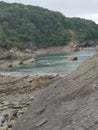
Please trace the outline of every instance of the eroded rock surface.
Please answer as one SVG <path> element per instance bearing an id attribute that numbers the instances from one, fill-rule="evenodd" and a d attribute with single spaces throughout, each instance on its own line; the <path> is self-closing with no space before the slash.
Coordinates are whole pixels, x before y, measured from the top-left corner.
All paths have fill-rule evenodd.
<path id="1" fill-rule="evenodd" d="M 25 112 L 27 108 L 30 104 L 32 100 L 35 100 L 36 96 L 39 95 L 40 91 L 43 91 L 43 88 L 45 88 L 49 86 L 51 84 L 59 79 L 59 76 L 41 76 L 31 77 L 33 76 L 16 77 L 4 76 L 0 75 L 0 130 L 10 130 L 12 126 L 16 123 L 17 118 L 18 118 Z"/>
<path id="2" fill-rule="evenodd" d="M 18 120 L 16 124 L 12 129 L 13 130 L 98 130 L 98 58 L 97 56 L 93 56 L 93 57 L 89 59 L 80 65 L 76 71 L 52 85 L 39 94 L 35 100 L 32 103 L 25 114 Z"/>

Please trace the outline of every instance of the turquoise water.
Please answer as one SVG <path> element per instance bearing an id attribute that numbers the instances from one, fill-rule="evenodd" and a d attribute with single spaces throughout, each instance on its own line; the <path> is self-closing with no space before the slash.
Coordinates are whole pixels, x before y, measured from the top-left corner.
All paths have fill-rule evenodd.
<path id="1" fill-rule="evenodd" d="M 40 55 L 36 57 L 36 62 L 33 64 L 25 65 L 27 64 L 23 65 L 22 65 L 18 67 L 13 67 L 9 69 L 1 70 L 3 71 L 10 72 L 10 74 L 21 74 L 25 75 L 23 74 L 37 75 L 58 74 L 62 76 L 64 76 L 70 73 L 77 68 L 77 67 L 80 63 L 84 61 L 90 57 L 95 54 L 95 50 L 93 49 L 90 50 L 82 51 L 70 53 L 68 54 L 62 53 L 58 54 L 54 54 Z M 77 56 L 78 58 L 78 60 L 76 61 L 69 61 L 68 58 L 69 57 L 71 56 Z"/>

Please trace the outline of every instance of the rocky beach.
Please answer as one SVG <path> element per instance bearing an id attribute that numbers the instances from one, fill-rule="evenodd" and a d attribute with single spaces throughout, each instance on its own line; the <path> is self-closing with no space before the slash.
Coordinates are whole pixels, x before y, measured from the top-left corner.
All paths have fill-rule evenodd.
<path id="1" fill-rule="evenodd" d="M 43 89 L 48 87 L 51 84 L 56 81 L 61 77 L 57 76 L 51 76 L 53 75 L 47 76 L 30 76 L 14 77 L 2 75 L 0 75 L 0 130 L 11 130 L 9 129 L 13 126 L 17 119 L 18 118 L 25 112 L 27 108 L 30 104 L 39 94 Z"/>
<path id="2" fill-rule="evenodd" d="M 62 89 L 68 81 L 73 83 L 73 85 L 76 84 L 74 80 L 72 79 L 75 75 L 77 78 L 77 72 L 80 73 L 78 78 L 81 77 L 81 70 L 79 69 L 83 69 L 83 71 L 85 71 L 85 67 L 81 67 L 82 65 L 81 65 L 77 71 L 75 72 L 73 74 L 69 75 L 65 78 L 64 77 L 62 78 L 58 76 L 60 75 L 45 75 L 41 76 L 37 75 L 36 76 L 24 75 L 18 76 L 20 75 L 12 75 L 4 72 L 0 74 L 0 130 L 10 130 L 15 125 L 16 121 L 20 118 L 21 121 L 21 116 L 26 112 L 28 107 L 30 106 L 31 102 L 35 102 L 36 104 L 36 99 L 41 100 L 38 107 L 39 109 L 37 110 L 40 112 L 39 108 L 40 110 L 41 108 L 41 112 L 42 114 L 45 108 L 46 110 L 46 106 L 48 106 L 47 102 L 46 104 L 47 98 L 47 96 L 45 97 L 46 101 L 42 101 L 42 99 L 44 100 L 43 96 L 48 95 L 50 95 L 49 97 L 53 96 L 53 98 L 56 98 L 55 95 L 57 93 L 62 90 Z M 12 66 L 15 66 L 23 64 L 33 64 L 31 63 L 35 62 L 34 55 L 33 53 L 21 52 L 21 54 L 17 52 L 17 49 L 12 49 L 10 52 L 11 56 L 12 55 L 14 54 L 15 56 L 14 60 L 10 62 L 6 62 L 6 60 L 5 61 L 2 65 L 2 67 L 10 67 L 5 63 L 10 63 L 12 68 Z M 25 56 L 30 56 L 30 58 L 29 59 L 24 61 L 25 62 L 18 61 L 20 60 L 16 59 Z M 83 66 L 85 66 L 85 63 L 88 68 L 92 63 L 90 65 L 90 61 L 89 59 L 87 62 L 83 63 Z M 21 125 L 19 129 L 18 127 L 18 130 L 22 130 Z M 57 99 L 52 99 L 54 100 L 54 103 L 58 98 L 58 97 L 57 95 Z M 43 125 L 43 119 L 41 120 L 42 124 L 40 125 Z M 35 129 L 33 126 L 31 126 L 32 128 L 32 130 Z M 57 88 L 58 88 L 57 92 L 54 90 Z M 29 130 L 29 127 L 25 129 L 25 130 Z M 36 126 L 36 129 L 40 130 L 40 126 L 38 129 Z M 48 51 L 50 52 L 48 53 L 53 52 L 54 48 L 52 51 Z M 8 51 L 4 56 L 8 54 Z M 45 102 L 45 105 L 43 105 L 43 102 Z M 91 58 L 92 59 L 96 58 L 95 57 Z M 97 57 L 97 53 L 96 51 L 96 55 Z M 42 102 L 42 106 L 40 103 Z M 45 130 L 49 130 L 47 129 L 45 128 Z M 55 53 L 57 52 L 55 51 L 54 51 Z M 52 104 L 53 106 L 55 105 L 53 104 Z M 35 112 L 34 112 L 35 114 L 37 113 Z M 17 124 L 16 128 L 18 126 Z M 49 129 L 51 128 L 52 130 L 51 126 Z M 52 129 L 55 130 L 55 128 Z M 73 88 L 75 87 L 74 85 Z M 45 95 L 43 94 L 46 93 Z M 70 78 L 71 76 L 71 80 Z M 48 88 L 49 86 L 49 90 Z M 6 58 L 4 57 L 6 59 L 7 57 Z"/>
<path id="3" fill-rule="evenodd" d="M 98 130 L 98 56 L 96 51 L 96 55 L 95 55 L 84 62 L 77 68 L 77 70 L 65 77 L 59 80 L 42 91 L 31 104 L 29 108 L 27 110 L 22 117 L 19 118 L 12 130 Z"/>

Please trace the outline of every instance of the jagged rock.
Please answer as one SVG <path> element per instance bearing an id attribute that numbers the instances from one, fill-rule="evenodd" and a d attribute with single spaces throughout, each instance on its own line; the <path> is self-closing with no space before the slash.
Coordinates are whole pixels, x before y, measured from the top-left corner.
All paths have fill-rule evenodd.
<path id="1" fill-rule="evenodd" d="M 90 58 L 79 66 L 76 71 L 75 71 L 71 74 L 63 78 L 57 82 L 50 86 L 39 94 L 38 96 L 32 103 L 25 114 L 20 118 L 12 129 L 13 130 L 40 130 L 87 130 L 85 129 L 93 130 L 97 130 L 98 126 L 98 121 L 97 123 L 98 117 L 98 68 L 98 58 L 96 55 L 91 58 Z M 44 107 L 45 105 L 45 109 L 40 109 Z"/>

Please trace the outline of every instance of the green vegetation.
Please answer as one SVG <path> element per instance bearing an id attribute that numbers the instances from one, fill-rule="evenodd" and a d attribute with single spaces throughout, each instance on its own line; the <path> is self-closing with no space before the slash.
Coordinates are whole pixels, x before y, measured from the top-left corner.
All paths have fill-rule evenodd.
<path id="1" fill-rule="evenodd" d="M 6 48 L 10 48 L 15 47 L 22 48 L 27 44 L 29 43 L 33 45 L 32 46 L 39 48 L 43 47 L 56 46 L 60 46 L 67 45 L 72 39 L 72 35 L 70 30 L 74 31 L 76 35 L 76 38 L 77 42 L 81 43 L 87 40 L 94 40 L 98 38 L 98 25 L 97 25 L 92 21 L 87 20 L 78 18 L 68 18 L 64 16 L 60 13 L 59 12 L 49 11 L 48 9 L 44 9 L 39 7 L 27 5 L 17 4 L 18 3 L 9 4 L 4 2 L 0 2 L 0 46 L 2 46 Z"/>

